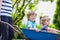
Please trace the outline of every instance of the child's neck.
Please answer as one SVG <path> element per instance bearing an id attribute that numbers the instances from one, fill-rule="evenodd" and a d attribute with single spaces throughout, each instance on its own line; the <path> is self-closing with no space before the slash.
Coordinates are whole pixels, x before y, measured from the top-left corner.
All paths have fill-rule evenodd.
<path id="1" fill-rule="evenodd" d="M 47 26 L 49 25 L 43 24 L 43 26 Z"/>
<path id="2" fill-rule="evenodd" d="M 29 20 L 28 18 L 29 21 L 34 22 L 36 21 Z"/>

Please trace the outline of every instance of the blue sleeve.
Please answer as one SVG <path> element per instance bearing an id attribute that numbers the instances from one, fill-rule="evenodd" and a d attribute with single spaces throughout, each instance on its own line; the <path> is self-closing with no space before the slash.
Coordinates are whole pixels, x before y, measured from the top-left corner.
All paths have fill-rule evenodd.
<path id="1" fill-rule="evenodd" d="M 26 26 L 27 30 L 29 27 L 32 27 L 32 23 L 30 22 L 28 22 Z"/>

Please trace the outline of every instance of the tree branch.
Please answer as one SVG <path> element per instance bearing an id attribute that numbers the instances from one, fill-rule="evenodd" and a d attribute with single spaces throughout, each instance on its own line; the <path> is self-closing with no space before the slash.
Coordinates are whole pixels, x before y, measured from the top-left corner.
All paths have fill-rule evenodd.
<path id="1" fill-rule="evenodd" d="M 15 21 L 15 24 L 21 20 L 22 19 L 23 19 L 25 9 L 27 6 L 31 1 L 31 0 L 26 4 L 26 6 L 24 8 L 23 12 L 22 10 L 23 16 L 21 18 Z M 18 18 L 20 15 L 20 14 L 16 17 Z"/>
<path id="2" fill-rule="evenodd" d="M 25 0 L 23 2 L 23 4 L 19 10 L 17 11 L 20 12 L 21 12 L 21 10 L 23 7 L 25 3 Z M 20 16 L 20 14 L 18 14 L 14 21 L 15 21 L 19 18 L 17 17 Z"/>

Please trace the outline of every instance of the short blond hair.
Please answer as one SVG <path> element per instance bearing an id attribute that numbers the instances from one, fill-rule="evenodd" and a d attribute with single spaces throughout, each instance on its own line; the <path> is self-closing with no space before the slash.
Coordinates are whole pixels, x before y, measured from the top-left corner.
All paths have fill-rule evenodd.
<path id="1" fill-rule="evenodd" d="M 28 18 L 32 15 L 38 15 L 33 11 L 29 11 L 31 12 L 28 12 L 27 16 Z"/>
<path id="2" fill-rule="evenodd" d="M 46 20 L 50 20 L 49 16 L 44 16 L 40 19 L 43 21 Z"/>

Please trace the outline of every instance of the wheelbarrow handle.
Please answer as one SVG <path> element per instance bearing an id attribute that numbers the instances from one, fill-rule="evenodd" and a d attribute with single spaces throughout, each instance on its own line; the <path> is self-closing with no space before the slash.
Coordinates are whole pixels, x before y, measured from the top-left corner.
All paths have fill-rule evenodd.
<path id="1" fill-rule="evenodd" d="M 0 21 L 0 23 L 8 25 L 9 27 L 11 27 L 15 32 L 17 32 L 22 38 L 25 38 L 26 37 L 21 35 L 20 31 L 19 31 L 13 27 L 12 25 L 9 24 L 10 23 L 4 22 L 4 21 Z M 15 26 L 16 28 L 19 28 Z M 22 31 L 22 30 L 21 31 Z"/>

